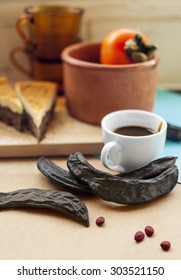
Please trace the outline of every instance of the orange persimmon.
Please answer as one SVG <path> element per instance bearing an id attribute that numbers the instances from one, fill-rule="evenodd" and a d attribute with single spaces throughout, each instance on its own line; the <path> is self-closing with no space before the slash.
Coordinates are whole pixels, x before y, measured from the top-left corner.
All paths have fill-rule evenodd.
<path id="1" fill-rule="evenodd" d="M 128 55 L 125 49 L 125 45 L 128 40 L 132 39 L 139 33 L 141 36 L 144 43 L 147 44 L 148 40 L 146 36 L 136 30 L 125 28 L 121 28 L 123 29 L 118 29 L 113 31 L 106 36 L 103 40 L 101 44 L 100 55 L 100 62 L 103 64 L 128 64 L 133 62 Z"/>

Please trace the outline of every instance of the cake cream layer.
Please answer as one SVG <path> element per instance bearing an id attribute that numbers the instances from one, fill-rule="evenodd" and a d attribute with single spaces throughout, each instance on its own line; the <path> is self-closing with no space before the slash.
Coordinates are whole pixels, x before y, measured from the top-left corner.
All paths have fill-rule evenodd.
<path id="1" fill-rule="evenodd" d="M 57 84 L 53 82 L 37 81 L 24 81 L 20 82 L 15 83 L 15 90 L 17 95 L 21 101 L 24 108 L 24 109 L 28 115 L 30 115 L 34 123 L 37 127 L 40 127 L 43 119 L 48 111 L 50 111 L 55 102 L 56 97 L 57 93 Z"/>
<path id="2" fill-rule="evenodd" d="M 6 78 L 4 77 L 0 77 L 0 106 L 9 109 L 15 113 L 23 114 L 23 108 L 21 102 L 17 96 L 14 90 L 8 82 Z"/>

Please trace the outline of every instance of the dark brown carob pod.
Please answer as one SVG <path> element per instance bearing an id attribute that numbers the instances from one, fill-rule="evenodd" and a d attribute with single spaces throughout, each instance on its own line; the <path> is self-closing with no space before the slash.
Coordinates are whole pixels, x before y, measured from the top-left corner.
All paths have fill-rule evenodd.
<path id="1" fill-rule="evenodd" d="M 0 192 L 0 209 L 13 208 L 35 208 L 48 209 L 56 211 L 69 216 L 69 217 L 88 227 L 89 225 L 89 220 L 88 211 L 86 205 L 74 195 L 68 192 L 59 191 L 55 190 L 46 190 L 33 188 L 31 189 L 22 189 L 10 192 L 4 193 L 6 192 Z"/>
<path id="2" fill-rule="evenodd" d="M 174 166 L 177 159 L 177 157 L 170 156 L 164 157 L 155 160 L 149 163 L 145 166 L 136 170 L 126 173 L 116 175 L 118 176 L 130 178 L 145 179 L 149 179 L 153 178 L 157 176 L 164 171 Z"/>
<path id="3" fill-rule="evenodd" d="M 45 157 L 40 157 L 37 162 L 37 167 L 42 174 L 46 177 L 49 178 L 47 179 L 56 185 L 56 186 L 60 186 L 71 191 L 75 191 L 85 193 L 92 193 L 92 192 L 89 186 L 85 184 L 78 182 L 75 178 L 69 171 L 65 170 L 59 166 L 52 162 L 52 161 Z"/>
<path id="4" fill-rule="evenodd" d="M 167 139 L 174 141 L 181 141 L 181 127 L 177 126 L 167 123 Z"/>
<path id="5" fill-rule="evenodd" d="M 168 168 L 155 177 L 150 179 L 124 178 L 113 175 L 107 173 L 101 172 L 89 164 L 81 153 L 77 152 L 70 155 L 67 164 L 69 169 L 74 176 L 79 180 L 89 185 L 93 193 L 105 200 L 114 202 L 120 204 L 139 204 L 152 201 L 172 191 L 175 186 L 176 186 L 178 178 L 178 169 L 175 165 L 172 167 Z"/>
<path id="6" fill-rule="evenodd" d="M 39 170 L 44 176 L 48 178 L 48 180 L 57 186 L 58 186 L 62 187 L 71 191 L 75 191 L 83 193 L 92 193 L 92 191 L 88 184 L 83 182 L 78 181 L 69 171 L 65 170 L 59 166 L 52 162 L 52 161 L 45 157 L 40 157 L 37 162 L 37 166 Z M 142 179 L 150 179 L 155 177 L 165 170 L 169 168 L 174 166 L 176 161 L 177 157 L 173 157 L 172 156 L 168 157 L 164 157 L 153 161 L 141 168 L 131 172 L 122 174 L 118 174 L 115 176 Z M 98 172 L 104 176 L 104 172 L 99 170 Z M 91 165 L 88 166 L 91 168 Z"/>

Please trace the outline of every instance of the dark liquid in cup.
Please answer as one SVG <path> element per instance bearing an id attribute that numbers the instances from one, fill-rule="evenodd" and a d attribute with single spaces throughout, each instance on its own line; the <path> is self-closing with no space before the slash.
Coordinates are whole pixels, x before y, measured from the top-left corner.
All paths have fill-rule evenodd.
<path id="1" fill-rule="evenodd" d="M 136 126 L 123 126 L 125 127 L 120 127 L 114 130 L 115 133 L 128 136 L 146 136 L 156 133 L 153 129 L 144 127 Z"/>

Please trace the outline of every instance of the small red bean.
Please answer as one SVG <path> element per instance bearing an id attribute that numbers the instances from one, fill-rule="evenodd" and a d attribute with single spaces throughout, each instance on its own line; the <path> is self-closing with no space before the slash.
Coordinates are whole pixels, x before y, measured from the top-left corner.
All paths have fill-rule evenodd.
<path id="1" fill-rule="evenodd" d="M 154 228 L 151 226 L 146 226 L 145 228 L 145 232 L 148 237 L 152 236 L 154 233 Z"/>
<path id="2" fill-rule="evenodd" d="M 168 241 L 162 241 L 160 244 L 161 248 L 165 251 L 168 251 L 170 249 L 171 245 L 172 244 Z"/>
<path id="3" fill-rule="evenodd" d="M 144 232 L 140 231 L 137 231 L 134 236 L 135 241 L 137 242 L 141 242 L 144 238 L 145 236 Z"/>
<path id="4" fill-rule="evenodd" d="M 98 226 L 102 226 L 104 224 L 105 220 L 105 218 L 101 216 L 96 219 L 96 223 Z"/>

